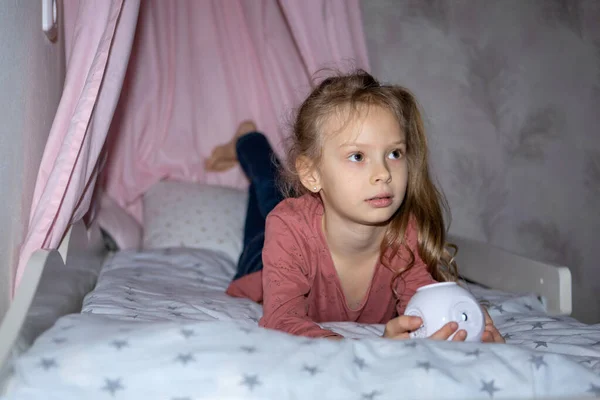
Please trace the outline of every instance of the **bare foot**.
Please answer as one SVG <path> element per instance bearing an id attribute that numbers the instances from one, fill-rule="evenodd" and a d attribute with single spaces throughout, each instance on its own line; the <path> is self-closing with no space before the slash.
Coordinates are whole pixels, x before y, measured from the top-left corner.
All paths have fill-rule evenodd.
<path id="1" fill-rule="evenodd" d="M 251 132 L 256 131 L 257 128 L 255 123 L 254 122 L 250 120 L 246 120 L 241 123 L 240 124 L 237 129 L 236 132 L 234 139 L 236 140 L 240 137 L 246 134 Z"/>
<path id="2" fill-rule="evenodd" d="M 212 172 L 220 172 L 228 170 L 235 166 L 237 164 L 236 145 L 237 139 L 245 134 L 256 130 L 255 122 L 247 120 L 249 121 L 243 121 L 238 127 L 232 140 L 227 143 L 217 146 L 212 152 L 209 158 L 206 159 L 205 164 L 205 170 Z"/>

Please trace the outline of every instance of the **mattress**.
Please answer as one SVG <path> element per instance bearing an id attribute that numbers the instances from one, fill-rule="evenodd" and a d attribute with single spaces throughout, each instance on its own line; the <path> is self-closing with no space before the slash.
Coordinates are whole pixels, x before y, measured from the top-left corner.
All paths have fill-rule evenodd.
<path id="1" fill-rule="evenodd" d="M 139 252 L 118 252 L 106 261 L 95 289 L 86 296 L 81 313 L 64 316 L 49 330 L 39 337 L 29 351 L 18 360 L 6 399 L 272 399 L 397 399 L 399 394 L 412 399 L 522 398 L 587 395 L 600 396 L 600 326 L 585 325 L 571 318 L 547 316 L 542 302 L 535 295 L 517 295 L 471 286 L 475 296 L 488 302 L 490 314 L 508 344 L 455 343 L 426 340 L 393 341 L 380 338 L 384 326 L 349 323 L 327 323 L 321 325 L 356 340 L 336 341 L 298 337 L 257 327 L 261 306 L 248 300 L 229 297 L 223 293 L 234 273 L 235 265 L 221 253 L 208 250 L 174 248 Z"/>

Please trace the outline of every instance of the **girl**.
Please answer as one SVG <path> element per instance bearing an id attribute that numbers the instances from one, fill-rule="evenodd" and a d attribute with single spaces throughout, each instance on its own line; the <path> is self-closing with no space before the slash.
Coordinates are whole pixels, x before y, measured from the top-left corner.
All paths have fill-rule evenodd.
<path id="1" fill-rule="evenodd" d="M 301 106 L 294 124 L 292 142 L 284 169 L 284 192 L 290 196 L 284 200 L 274 181 L 279 164 L 265 138 L 256 131 L 252 123 L 242 124 L 233 142 L 216 149 L 206 165 L 211 170 L 223 170 L 235 164 L 236 156 L 251 182 L 245 237 L 245 249 L 239 260 L 238 272 L 227 292 L 233 296 L 246 297 L 264 304 L 260 326 L 311 337 L 342 338 L 338 334 L 321 328 L 316 322 L 345 321 L 385 325 L 384 337 L 401 339 L 421 326 L 421 319 L 402 315 L 406 304 L 419 287 L 438 281 L 456 279 L 456 266 L 445 248 L 445 227 L 440 205 L 441 195 L 430 180 L 427 162 L 428 153 L 423 124 L 414 97 L 403 87 L 382 85 L 365 71 L 325 79 L 308 97 Z M 444 340 L 456 332 L 452 340 L 465 341 L 466 332 L 457 330 L 457 323 L 449 323 L 431 337 Z M 484 308 L 486 319 L 485 342 L 504 342 Z"/>

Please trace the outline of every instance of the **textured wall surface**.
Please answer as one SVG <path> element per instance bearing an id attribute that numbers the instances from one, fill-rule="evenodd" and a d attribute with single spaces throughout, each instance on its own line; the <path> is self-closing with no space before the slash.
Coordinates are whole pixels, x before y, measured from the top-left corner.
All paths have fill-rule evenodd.
<path id="1" fill-rule="evenodd" d="M 0 208 L 0 318 L 4 315 L 10 300 L 10 285 L 19 254 L 19 246 L 24 237 L 29 218 L 30 205 L 42 155 L 53 119 L 61 96 L 65 72 L 62 34 L 54 44 L 48 40 L 41 29 L 42 9 L 40 1 L 12 1 L 0 0 L 0 189 L 2 204 Z"/>
<path id="2" fill-rule="evenodd" d="M 600 322 L 600 0 L 444 0 L 364 0 L 361 4 L 373 72 L 381 79 L 406 86 L 416 94 L 424 110 L 430 139 L 433 170 L 450 203 L 452 214 L 451 232 L 484 241 L 526 256 L 571 267 L 574 285 L 574 316 L 588 322 Z"/>

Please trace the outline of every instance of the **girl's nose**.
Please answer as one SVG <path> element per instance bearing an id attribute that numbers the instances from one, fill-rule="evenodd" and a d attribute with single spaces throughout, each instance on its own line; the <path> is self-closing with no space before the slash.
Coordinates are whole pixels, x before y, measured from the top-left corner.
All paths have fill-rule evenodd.
<path id="1" fill-rule="evenodd" d="M 389 167 L 386 162 L 376 163 L 374 166 L 371 178 L 371 183 L 374 184 L 381 182 L 388 183 L 391 181 L 391 173 Z"/>

